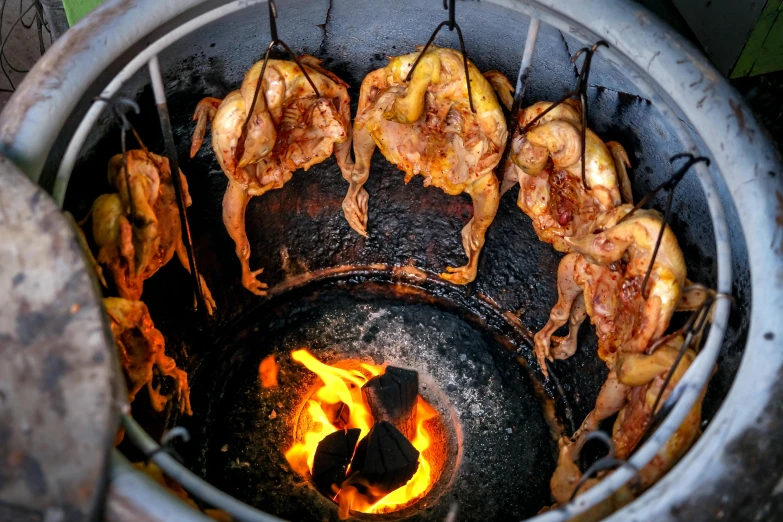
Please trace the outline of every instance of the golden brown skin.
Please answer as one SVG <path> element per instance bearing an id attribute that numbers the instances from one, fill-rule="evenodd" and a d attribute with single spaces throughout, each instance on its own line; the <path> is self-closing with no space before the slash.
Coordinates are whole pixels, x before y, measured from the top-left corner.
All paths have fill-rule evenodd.
<path id="1" fill-rule="evenodd" d="M 108 175 L 110 183 L 119 193 L 103 195 L 96 199 L 91 210 L 93 239 L 98 249 L 97 262 L 111 274 L 119 296 L 131 300 L 139 300 L 143 290 L 143 283 L 171 260 L 175 253 L 183 266 L 190 272 L 190 266 L 182 237 L 180 218 L 168 159 L 139 149 L 127 151 L 129 179 L 124 174 L 122 154 L 115 155 L 109 162 Z M 217 306 L 202 276 L 200 280 L 207 310 L 211 314 Z M 186 207 L 192 204 L 184 174 L 180 171 Z"/>
<path id="2" fill-rule="evenodd" d="M 639 210 L 622 223 L 617 222 L 630 211 L 632 205 L 624 205 L 599 216 L 595 223 L 597 232 L 578 238 L 563 238 L 574 251 L 563 258 L 558 270 L 558 302 L 551 311 L 549 321 L 534 337 L 535 350 L 543 373 L 547 375 L 545 361 L 570 357 L 575 352 L 578 327 L 588 314 L 596 327 L 599 343 L 599 355 L 611 370 L 598 395 L 594 409 L 587 416 L 574 437 L 574 451 L 579 452 L 587 434 L 599 428 L 600 422 L 618 412 L 625 403 L 630 387 L 619 379 L 614 369 L 618 357 L 641 353 L 664 334 L 674 312 L 681 303 L 681 290 L 687 281 L 684 259 L 674 235 L 667 225 L 646 289 L 646 299 L 641 292 L 641 285 L 649 264 L 662 221 L 660 214 L 652 210 Z M 553 333 L 570 318 L 570 333 L 554 347 L 550 346 Z"/>
<path id="3" fill-rule="evenodd" d="M 136 277 L 150 261 L 159 243 L 158 220 L 154 208 L 160 193 L 161 183 L 159 168 L 162 158 L 137 149 L 129 151 L 126 155 L 128 177 L 123 166 L 123 154 L 117 154 L 110 159 L 108 166 L 108 181 L 118 194 L 132 226 Z"/>
<path id="4" fill-rule="evenodd" d="M 469 263 L 459 268 L 448 267 L 441 277 L 457 284 L 465 284 L 475 280 L 479 254 L 484 244 L 486 231 L 494 219 L 499 203 L 499 184 L 493 172 L 502 155 L 507 136 L 505 118 L 493 90 L 497 89 L 502 101 L 511 102 L 512 87 L 501 73 L 490 71 L 485 77 L 472 63 L 468 63 L 475 114 L 470 111 L 462 54 L 454 50 L 431 46 L 419 62 L 409 83 L 405 79 L 419 52 L 391 58 L 388 65 L 367 75 L 362 83 L 357 114 L 354 124 L 354 151 L 356 162 L 343 205 L 346 218 L 353 229 L 363 236 L 367 236 L 368 195 L 363 186 L 369 177 L 371 156 L 377 146 L 389 161 L 405 172 L 406 184 L 414 175 L 423 175 L 425 186 L 434 185 L 450 195 L 469 194 L 473 200 L 474 216 L 462 231 L 462 242 Z"/>
<path id="5" fill-rule="evenodd" d="M 173 396 L 162 396 L 158 388 L 153 388 L 153 367 L 162 375 L 172 378 L 175 384 L 174 396 L 178 396 L 180 412 L 188 415 L 192 415 L 187 374 L 176 367 L 175 361 L 166 355 L 163 335 L 155 328 L 146 306 L 143 302 L 111 297 L 103 300 L 105 309 L 111 321 L 111 329 L 116 341 L 120 360 L 125 373 L 129 391 L 129 401 L 133 401 L 140 390 L 146 385 L 152 405 L 156 411 L 162 411 L 166 404 Z"/>
<path id="6" fill-rule="evenodd" d="M 517 129 L 512 139 L 511 149 L 504 173 L 503 193 L 518 182 L 520 189 L 517 203 L 521 210 L 532 219 L 534 228 L 541 240 L 551 244 L 560 252 L 569 252 L 570 248 L 562 238 L 584 235 L 600 213 L 611 210 L 621 203 L 620 187 L 630 188 L 625 167 L 630 162 L 620 143 L 612 142 L 605 144 L 590 129 L 586 129 L 585 176 L 589 190 L 585 190 L 581 173 L 581 111 L 575 100 L 568 100 L 546 114 L 524 133 L 523 129 L 545 110 L 551 106 L 551 102 L 539 102 L 519 112 Z"/>
<path id="7" fill-rule="evenodd" d="M 616 226 L 617 221 L 628 213 L 632 207 L 626 204 L 600 216 L 594 223 L 597 232 L 577 238 L 562 238 L 574 253 L 564 256 L 558 269 L 558 301 L 551 311 L 549 321 L 535 336 L 535 351 L 543 372 L 546 376 L 545 360 L 570 358 L 576 348 L 576 331 L 587 314 L 596 326 L 599 342 L 599 355 L 612 369 L 616 352 L 638 353 L 663 335 L 678 304 L 686 276 L 684 259 L 675 236 L 667 225 L 646 289 L 646 299 L 641 296 L 641 285 L 650 262 L 662 220 L 660 214 L 653 210 L 638 210 L 628 219 Z M 550 346 L 551 335 L 571 318 L 571 332 L 553 350 Z"/>
<path id="8" fill-rule="evenodd" d="M 208 122 L 212 123 L 212 148 L 223 171 L 229 179 L 223 202 L 223 222 L 234 243 L 241 266 L 243 286 L 255 294 L 263 296 L 268 285 L 257 280 L 264 268 L 251 271 L 249 265 L 250 249 L 245 226 L 245 213 L 250 198 L 284 186 L 298 168 L 306 170 L 334 155 L 344 178 L 349 181 L 353 165 L 350 155 L 351 140 L 350 103 L 346 83 L 319 66 L 321 61 L 307 54 L 298 58 L 321 95 L 319 99 L 294 61 L 269 60 L 264 75 L 263 84 L 249 121 L 244 143 L 240 145 L 241 132 L 254 96 L 263 62 L 255 63 L 247 73 L 239 90 L 229 93 L 225 99 L 205 98 L 197 106 L 194 117 L 197 122 L 192 141 L 191 158 L 195 155 L 202 144 Z"/>
<path id="9" fill-rule="evenodd" d="M 141 281 L 137 275 L 135 256 L 135 249 L 133 243 L 133 230 L 124 210 L 120 197 L 116 194 L 105 194 L 98 197 L 94 202 L 88 217 L 92 219 L 92 235 L 97 251 L 96 262 L 109 273 L 119 293 L 127 296 L 132 295 L 141 296 Z"/>
<path id="10" fill-rule="evenodd" d="M 652 408 L 663 386 L 666 377 L 675 360 L 684 340 L 681 335 L 668 338 L 651 354 L 629 354 L 619 360 L 615 369 L 621 383 L 630 388 L 614 424 L 612 438 L 615 445 L 617 459 L 627 459 L 646 431 L 652 416 Z M 602 504 L 603 508 L 595 510 L 602 516 L 589 516 L 578 520 L 585 521 L 598 520 L 614 512 L 654 484 L 679 461 L 700 435 L 701 409 L 704 393 L 703 391 L 683 423 L 652 460 L 640 470 L 639 481 L 632 488 L 625 488 Z M 559 505 L 569 501 L 582 474 L 575 462 L 581 449 L 578 439 L 573 442 L 562 440 L 559 462 L 550 483 L 552 493 Z M 688 348 L 660 398 L 659 407 L 665 401 L 692 363 L 697 353 Z M 580 494 L 598 483 L 600 479 L 591 479 L 579 490 Z"/>

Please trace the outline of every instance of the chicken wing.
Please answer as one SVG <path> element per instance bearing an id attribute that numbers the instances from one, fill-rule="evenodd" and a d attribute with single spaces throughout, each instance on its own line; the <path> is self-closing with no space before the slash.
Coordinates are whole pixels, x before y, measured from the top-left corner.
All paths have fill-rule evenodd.
<path id="1" fill-rule="evenodd" d="M 190 155 L 194 156 L 202 145 L 208 122 L 212 123 L 212 147 L 219 163 L 229 182 L 223 199 L 223 222 L 235 245 L 241 268 L 243 286 L 257 295 L 265 295 L 266 284 L 257 279 L 264 269 L 249 270 L 250 247 L 246 233 L 245 214 L 250 198 L 284 186 L 298 168 L 306 170 L 334 155 L 344 178 L 349 181 L 353 165 L 350 155 L 351 140 L 350 105 L 346 83 L 320 66 L 320 60 L 306 54 L 298 58 L 318 91 L 318 97 L 297 64 L 291 61 L 268 60 L 261 89 L 254 106 L 253 100 L 263 63 L 258 61 L 247 73 L 239 90 L 229 93 L 225 99 L 205 98 L 198 104 L 194 116 L 197 123 L 193 136 Z M 242 129 L 247 119 L 248 123 L 243 140 Z"/>
<path id="2" fill-rule="evenodd" d="M 367 235 L 368 195 L 363 186 L 368 179 L 372 154 L 377 146 L 386 158 L 404 172 L 406 184 L 414 175 L 423 175 L 425 186 L 434 185 L 450 195 L 469 194 L 473 200 L 474 216 L 462 230 L 462 242 L 468 261 L 467 265 L 456 268 L 448 267 L 441 277 L 457 284 L 467 284 L 475 279 L 480 251 L 484 244 L 486 231 L 494 219 L 499 203 L 499 184 L 493 172 L 502 155 L 507 136 L 505 119 L 493 89 L 497 91 L 502 101 L 510 106 L 513 89 L 507 79 L 495 70 L 482 75 L 472 63 L 468 62 L 474 112 L 470 109 L 462 54 L 454 50 L 430 46 L 417 65 L 409 82 L 406 78 L 419 52 L 391 58 L 388 65 L 367 75 L 362 83 L 358 108 L 354 124 L 354 150 L 356 161 L 343 207 L 346 218 L 353 229 L 361 235 Z"/>

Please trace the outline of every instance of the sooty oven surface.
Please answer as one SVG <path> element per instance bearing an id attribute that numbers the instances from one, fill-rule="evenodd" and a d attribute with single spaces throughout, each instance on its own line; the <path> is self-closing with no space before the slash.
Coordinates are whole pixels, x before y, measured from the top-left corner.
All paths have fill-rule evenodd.
<path id="1" fill-rule="evenodd" d="M 451 415 L 462 438 L 462 457 L 449 481 L 407 510 L 384 516 L 442 520 L 454 499 L 466 518 L 520 519 L 549 504 L 548 483 L 557 453 L 550 424 L 571 433 L 592 407 L 607 370 L 595 354 L 596 339 L 591 327 L 582 328 L 577 355 L 554 365 L 555 380 L 543 384 L 526 340 L 543 325 L 556 298 L 555 276 L 560 254 L 538 240 L 527 217 L 516 207 L 517 187 L 505 195 L 487 238 L 476 281 L 465 288 L 394 276 L 391 266 L 414 266 L 430 276 L 465 261 L 458 233 L 471 216 L 471 200 L 423 187 L 419 176 L 405 186 L 402 174 L 376 153 L 367 187 L 370 197 L 369 238 L 358 237 L 346 224 L 340 207 L 346 186 L 333 159 L 296 174 L 283 188 L 252 199 L 247 214 L 252 267 L 265 266 L 263 280 L 281 292 L 266 302 L 241 287 L 234 247 L 221 222 L 221 200 L 227 182 L 208 146 L 188 159 L 193 110 L 202 96 L 223 96 L 235 87 L 267 43 L 265 6 L 234 14 L 174 44 L 161 57 L 182 170 L 187 174 L 193 202 L 189 215 L 197 260 L 219 306 L 210 325 L 192 311 L 188 274 L 172 262 L 146 283 L 143 298 L 171 353 L 191 377 L 194 418 L 178 419 L 173 411 L 155 415 L 138 399 L 132 412 L 154 437 L 177 423 L 187 425 L 195 437 L 192 443 L 178 448 L 187 465 L 219 487 L 264 510 L 297 521 L 335 516 L 335 507 L 288 468 L 281 453 L 289 446 L 301 389 L 314 377 L 285 359 L 290 350 L 305 347 L 326 361 L 353 356 L 418 369 L 445 397 L 441 413 Z M 349 83 L 354 105 L 363 75 L 385 63 L 385 55 L 410 51 L 423 42 L 442 15 L 437 5 L 417 4 L 405 13 L 382 3 L 291 2 L 278 19 L 280 34 L 298 52 L 314 54 Z M 682 151 L 653 104 L 634 94 L 633 84 L 598 55 L 594 63 L 589 93 L 591 126 L 604 140 L 619 140 L 630 154 L 635 198 L 666 178 L 669 156 Z M 528 19 L 495 5 L 459 4 L 469 56 L 481 70 L 497 69 L 514 78 L 521 56 Z M 671 223 L 685 254 L 690 279 L 709 285 L 714 284 L 714 249 L 710 218 L 695 176 L 679 185 Z M 81 219 L 97 195 L 109 191 L 105 176 L 107 160 L 119 151 L 118 131 L 107 116 L 93 131 L 69 185 L 65 207 Z M 574 69 L 568 60 L 578 44 L 550 27 L 542 28 L 524 103 L 556 98 L 574 85 Z M 747 329 L 747 265 L 739 248 L 734 261 L 737 301 L 723 353 L 703 407 L 705 420 L 714 414 L 738 364 Z M 126 84 L 124 93 L 138 99 L 143 111 L 133 122 L 152 151 L 164 151 L 147 76 L 139 74 Z M 258 362 L 273 352 L 281 363 L 281 386 L 274 393 L 258 388 Z M 364 269 L 299 287 L 292 283 L 305 274 L 352 266 Z M 737 244 L 742 243 L 733 208 L 727 214 Z M 438 38 L 441 45 L 457 45 L 450 34 Z M 663 200 L 659 196 L 652 205 L 660 210 Z"/>
<path id="2" fill-rule="evenodd" d="M 500 520 L 535 514 L 547 498 L 548 479 L 553 469 L 549 430 L 541 403 L 552 403 L 531 376 L 524 361 L 519 365 L 507 339 L 487 333 L 475 315 L 472 321 L 455 309 L 447 312 L 430 293 L 402 286 L 367 282 L 330 284 L 319 290 L 295 292 L 294 300 L 274 300 L 262 310 L 264 319 L 248 325 L 227 342 L 225 351 L 206 364 L 199 378 L 211 384 L 201 387 L 193 397 L 198 413 L 190 422 L 191 433 L 199 433 L 198 444 L 188 446 L 192 450 L 199 449 L 189 461 L 197 464 L 208 480 L 241 499 L 290 520 L 335 519 L 335 506 L 290 469 L 282 452 L 290 446 L 305 391 L 316 383 L 317 377 L 290 359 L 289 352 L 304 347 L 325 363 L 349 359 L 414 369 L 419 372 L 421 396 L 436 408 L 444 424 L 454 427 L 454 435 L 447 465 L 430 494 L 408 508 L 381 517 L 386 519 L 443 520 L 454 501 L 459 503 L 460 516 L 473 521 L 487 517 Z M 264 389 L 259 384 L 258 369 L 261 358 L 273 353 L 279 362 L 278 386 Z"/>

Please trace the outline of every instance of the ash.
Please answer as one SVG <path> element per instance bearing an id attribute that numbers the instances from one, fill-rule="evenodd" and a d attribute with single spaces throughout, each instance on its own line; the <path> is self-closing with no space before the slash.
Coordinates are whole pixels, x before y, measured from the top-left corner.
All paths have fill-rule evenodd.
<path id="1" fill-rule="evenodd" d="M 319 381 L 311 372 L 290 359 L 290 351 L 304 347 L 328 365 L 348 358 L 409 368 L 420 372 L 420 394 L 438 410 L 445 424 L 452 426 L 449 461 L 431 493 L 411 506 L 388 515 L 358 515 L 375 519 L 443 520 L 454 502 L 459 503 L 460 519 L 518 520 L 531 516 L 549 502 L 548 481 L 554 468 L 551 436 L 531 378 L 522 371 L 512 355 L 492 334 L 467 322 L 462 314 L 408 299 L 370 298 L 345 288 L 334 288 L 288 304 L 272 306 L 258 314 L 258 322 L 241 333 L 223 351 L 223 356 L 203 370 L 193 382 L 194 399 L 206 402 L 193 408 L 199 412 L 193 423 L 203 423 L 199 453 L 191 456 L 206 479 L 244 501 L 283 518 L 306 521 L 338 520 L 336 505 L 316 491 L 307 480 L 291 470 L 282 453 L 291 445 L 304 394 Z M 263 389 L 258 382 L 258 363 L 272 352 L 280 365 L 278 387 Z"/>

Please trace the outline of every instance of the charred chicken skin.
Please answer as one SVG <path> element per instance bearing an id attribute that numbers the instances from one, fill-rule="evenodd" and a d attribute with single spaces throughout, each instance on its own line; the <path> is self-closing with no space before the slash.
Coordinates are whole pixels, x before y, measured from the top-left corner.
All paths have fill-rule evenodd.
<path id="1" fill-rule="evenodd" d="M 646 431 L 652 418 L 652 409 L 660 393 L 659 407 L 666 400 L 694 360 L 696 353 L 690 349 L 686 350 L 666 387 L 661 394 L 666 379 L 685 340 L 678 335 L 663 340 L 651 354 L 629 354 L 619 359 L 615 369 L 618 382 L 629 389 L 613 427 L 612 438 L 618 459 L 627 459 Z M 618 491 L 614 496 L 592 510 L 592 516 L 579 517 L 579 521 L 598 520 L 611 513 L 651 486 L 675 465 L 700 435 L 701 409 L 704 393 L 703 391 L 683 422 L 652 460 L 640 470 L 638 483 L 632 488 L 626 487 Z M 582 446 L 570 443 L 566 440 L 561 440 L 561 449 L 557 467 L 550 482 L 550 488 L 559 505 L 569 502 L 582 473 L 576 463 Z M 580 494 L 600 481 L 600 477 L 586 481 L 580 490 Z"/>
<path id="2" fill-rule="evenodd" d="M 512 139 L 511 149 L 504 173 L 503 193 L 518 182 L 520 189 L 517 203 L 521 210 L 532 219 L 533 226 L 542 241 L 552 244 L 560 252 L 572 251 L 563 238 L 577 237 L 586 233 L 594 220 L 602 213 L 631 200 L 630 184 L 625 167 L 630 165 L 624 148 L 617 142 L 604 143 L 592 130 L 586 128 L 585 145 L 585 172 L 586 190 L 582 180 L 581 111 L 578 104 L 572 100 L 568 100 L 547 113 L 528 130 L 528 125 L 553 104 L 549 102 L 539 102 L 519 112 L 517 129 Z"/>
<path id="3" fill-rule="evenodd" d="M 333 74 L 319 67 L 321 61 L 307 54 L 298 58 L 318 91 L 318 97 L 298 65 L 294 61 L 268 60 L 259 94 L 254 106 L 253 101 L 263 62 L 258 62 L 247 72 L 239 90 L 231 92 L 224 99 L 204 98 L 197 106 L 194 117 L 197 122 L 192 141 L 191 158 L 195 155 L 202 144 L 208 123 L 212 124 L 212 147 L 219 163 L 229 182 L 223 199 L 223 222 L 234 243 L 241 266 L 243 287 L 258 295 L 266 295 L 267 285 L 257 279 L 264 269 L 250 270 L 250 247 L 246 233 L 245 214 L 249 200 L 270 190 L 282 188 L 298 168 L 306 170 L 334 155 L 345 179 L 349 181 L 353 165 L 350 155 L 351 140 L 350 103 L 346 84 Z M 246 119 L 247 127 L 243 141 L 242 130 Z"/>
<path id="4" fill-rule="evenodd" d="M 356 161 L 343 207 L 346 218 L 353 229 L 363 236 L 367 236 L 368 194 L 363 187 L 369 176 L 371 157 L 377 145 L 386 159 L 405 172 L 406 183 L 416 175 L 424 176 L 424 186 L 434 185 L 450 195 L 469 194 L 473 200 L 474 216 L 462 230 L 462 243 L 469 262 L 460 268 L 448 267 L 442 277 L 456 284 L 465 284 L 475 280 L 479 254 L 484 244 L 486 231 L 494 219 L 499 203 L 499 185 L 493 171 L 500 160 L 507 137 L 505 118 L 493 88 L 506 106 L 511 107 L 513 90 L 507 79 L 495 70 L 482 75 L 472 63 L 468 62 L 475 114 L 470 109 L 462 54 L 455 50 L 431 46 L 418 63 L 408 83 L 406 78 L 419 52 L 391 58 L 388 65 L 367 75 L 361 85 L 357 114 L 354 123 L 354 150 Z"/>
<path id="5" fill-rule="evenodd" d="M 182 238 L 180 218 L 168 159 L 143 150 L 130 150 L 126 156 L 128 177 L 124 168 L 122 154 L 115 155 L 109 162 L 108 173 L 109 182 L 118 193 L 103 195 L 96 199 L 91 210 L 93 240 L 98 250 L 97 262 L 110 273 L 120 297 L 134 301 L 140 299 L 144 281 L 152 276 L 176 254 L 184 268 L 190 271 L 190 265 Z M 212 313 L 216 305 L 202 276 L 200 281 L 208 313 Z M 186 206 L 190 206 L 191 201 L 185 176 L 180 172 Z"/>
<path id="6" fill-rule="evenodd" d="M 105 309 L 111 321 L 111 329 L 116 341 L 120 360 L 128 383 L 129 399 L 132 402 L 143 387 L 147 387 L 152 406 L 157 411 L 161 411 L 172 397 L 160 394 L 160 387 L 153 387 L 153 369 L 157 369 L 160 375 L 172 378 L 175 385 L 174 396 L 178 397 L 180 413 L 192 415 L 187 374 L 176 367 L 176 362 L 165 354 L 164 338 L 160 331 L 155 328 L 146 305 L 143 302 L 111 297 L 103 300 Z"/>

